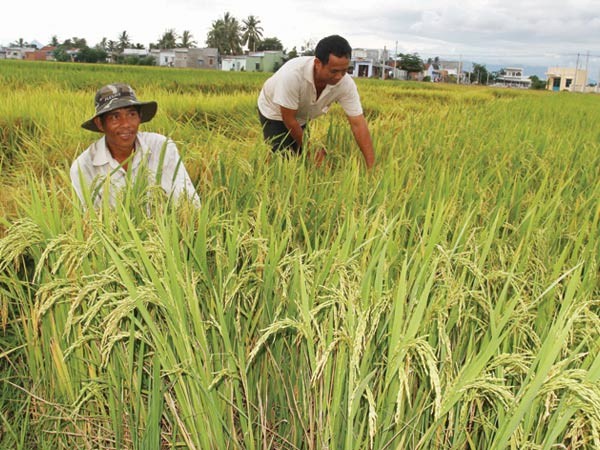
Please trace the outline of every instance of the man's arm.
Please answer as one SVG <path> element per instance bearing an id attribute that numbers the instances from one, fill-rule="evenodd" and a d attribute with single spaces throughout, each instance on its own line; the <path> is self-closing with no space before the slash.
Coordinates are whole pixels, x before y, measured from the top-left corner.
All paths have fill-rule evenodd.
<path id="1" fill-rule="evenodd" d="M 356 116 L 348 117 L 352 132 L 357 143 L 364 157 L 368 169 L 374 166 L 375 159 L 374 152 L 371 138 L 366 119 L 363 115 Z"/>
<path id="2" fill-rule="evenodd" d="M 299 148 L 302 148 L 303 138 L 303 130 L 301 126 L 296 117 L 297 113 L 297 110 L 290 109 L 280 106 L 281 114 L 284 124 L 289 131 L 291 136 L 297 143 Z"/>

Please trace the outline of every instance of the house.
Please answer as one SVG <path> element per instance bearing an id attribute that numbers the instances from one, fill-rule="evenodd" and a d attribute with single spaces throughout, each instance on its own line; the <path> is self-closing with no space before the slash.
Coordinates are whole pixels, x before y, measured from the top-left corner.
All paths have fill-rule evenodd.
<path id="1" fill-rule="evenodd" d="M 222 58 L 221 65 L 221 70 L 226 71 L 246 71 L 246 55 L 235 55 L 231 56 L 226 56 Z"/>
<path id="2" fill-rule="evenodd" d="M 30 52 L 34 52 L 36 50 L 35 48 L 25 47 L 10 47 L 6 49 L 6 59 L 26 59 L 26 54 Z"/>
<path id="3" fill-rule="evenodd" d="M 532 81 L 526 76 L 524 76 L 524 72 L 522 68 L 511 67 L 507 67 L 500 70 L 500 75 L 496 79 L 495 86 L 525 88 L 527 89 L 531 87 Z"/>
<path id="4" fill-rule="evenodd" d="M 208 48 L 192 48 L 188 49 L 188 67 L 207 69 L 218 69 L 219 54 L 217 48 L 206 47 Z"/>
<path id="5" fill-rule="evenodd" d="M 279 50 L 267 50 L 269 51 L 255 52 L 250 52 L 246 57 L 246 71 L 253 72 L 275 72 L 284 62 L 283 51 Z"/>
<path id="6" fill-rule="evenodd" d="M 588 75 L 586 70 L 572 68 L 554 67 L 549 67 L 546 74 L 547 78 L 547 82 L 546 86 L 548 90 L 557 91 L 572 91 L 583 92 L 587 83 L 587 77 Z"/>
<path id="7" fill-rule="evenodd" d="M 381 64 L 379 64 L 379 50 L 358 48 L 352 50 L 350 65 L 348 72 L 352 77 L 368 78 L 375 77 L 381 74 Z M 377 69 L 378 64 L 379 68 Z"/>
<path id="8" fill-rule="evenodd" d="M 54 52 L 57 48 L 53 46 L 45 46 L 40 49 L 25 53 L 25 59 L 35 61 L 55 61 Z"/>
<path id="9" fill-rule="evenodd" d="M 154 57 L 158 66 L 170 67 L 174 67 L 175 55 L 175 49 L 150 49 L 150 56 Z"/>
<path id="10" fill-rule="evenodd" d="M 218 49 L 214 48 L 179 48 L 174 50 L 175 53 L 174 66 L 180 68 L 193 68 L 214 69 L 218 69 Z"/>
<path id="11" fill-rule="evenodd" d="M 144 49 L 132 48 L 124 48 L 122 52 L 122 56 L 127 57 L 137 57 L 139 58 L 148 56 L 149 54 L 148 50 Z"/>
<path id="12" fill-rule="evenodd" d="M 6 59 L 7 49 L 3 47 L 0 47 L 0 60 Z"/>
<path id="13" fill-rule="evenodd" d="M 439 64 L 433 63 L 426 63 L 424 67 L 425 67 L 423 73 L 425 77 L 429 77 L 430 82 L 438 82 L 443 81 L 443 70 L 441 70 Z M 447 71 L 446 74 L 447 76 Z"/>
<path id="14" fill-rule="evenodd" d="M 150 56 L 154 57 L 159 66 L 183 68 L 195 68 L 216 69 L 218 66 L 218 50 L 215 48 L 174 48 L 172 49 L 150 49 Z"/>

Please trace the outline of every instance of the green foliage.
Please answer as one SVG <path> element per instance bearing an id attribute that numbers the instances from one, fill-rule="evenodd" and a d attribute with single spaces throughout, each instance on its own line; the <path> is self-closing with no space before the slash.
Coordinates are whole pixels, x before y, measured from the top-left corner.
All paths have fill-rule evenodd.
<path id="1" fill-rule="evenodd" d="M 485 65 L 478 64 L 473 62 L 473 67 L 470 76 L 470 82 L 482 85 L 488 84 L 488 80 L 490 75 Z"/>
<path id="2" fill-rule="evenodd" d="M 240 54 L 242 51 L 241 43 L 242 45 L 242 29 L 238 21 L 227 11 L 222 18 L 213 22 L 211 30 L 208 33 L 206 41 L 207 46 L 217 48 L 221 55 L 231 55 Z"/>
<path id="3" fill-rule="evenodd" d="M 3 229 L 0 250 L 0 448 L 157 448 L 506 449 L 598 448 L 600 419 L 599 296 L 599 145 L 594 125 L 599 119 L 596 97 L 435 84 L 357 80 L 374 141 L 378 165 L 367 174 L 341 108 L 310 124 L 309 150 L 328 147 L 328 161 L 317 170 L 309 155 L 288 159 L 269 154 L 256 118 L 256 97 L 267 75 L 155 68 L 0 61 L 0 204 Z M 162 193 L 139 182 L 123 193 L 119 208 L 82 209 L 69 187 L 68 166 L 97 135 L 78 127 L 92 113 L 94 91 L 108 80 L 124 80 L 132 84 L 140 98 L 159 101 L 158 115 L 143 128 L 172 136 L 202 199 L 202 208 L 168 204 Z"/>
<path id="4" fill-rule="evenodd" d="M 424 68 L 424 64 L 422 60 L 417 53 L 405 54 L 399 53 L 400 59 L 397 61 L 398 65 L 402 70 L 406 70 L 408 72 L 421 72 Z"/>
<path id="5" fill-rule="evenodd" d="M 268 38 L 263 39 L 265 40 L 260 41 L 257 47 L 257 51 L 276 50 L 283 50 L 283 45 L 279 39 L 275 37 L 270 37 Z"/>
<path id="6" fill-rule="evenodd" d="M 107 57 L 108 55 L 106 51 L 100 49 L 85 47 L 78 52 L 77 56 L 77 60 L 80 62 L 94 63 L 101 62 L 106 62 Z"/>
<path id="7" fill-rule="evenodd" d="M 538 90 L 542 90 L 546 89 L 546 81 L 544 80 L 539 79 L 538 75 L 533 75 L 528 78 L 532 81 L 530 88 L 531 89 Z"/>

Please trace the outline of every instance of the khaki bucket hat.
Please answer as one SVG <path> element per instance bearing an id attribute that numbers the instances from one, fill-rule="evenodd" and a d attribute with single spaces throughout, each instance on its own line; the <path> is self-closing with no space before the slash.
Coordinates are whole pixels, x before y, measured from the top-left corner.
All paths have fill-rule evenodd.
<path id="1" fill-rule="evenodd" d="M 155 101 L 143 102 L 138 101 L 134 91 L 128 84 L 120 83 L 114 83 L 102 87 L 97 92 L 95 98 L 95 115 L 81 125 L 85 129 L 97 132 L 101 132 L 94 123 L 94 119 L 99 116 L 106 113 L 123 107 L 136 106 L 140 107 L 141 122 L 148 122 L 155 116 L 157 109 L 157 104 Z"/>

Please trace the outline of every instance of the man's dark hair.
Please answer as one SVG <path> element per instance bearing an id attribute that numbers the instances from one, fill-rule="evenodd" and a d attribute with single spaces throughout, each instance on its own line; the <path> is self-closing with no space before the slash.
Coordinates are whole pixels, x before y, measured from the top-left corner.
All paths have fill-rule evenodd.
<path id="1" fill-rule="evenodd" d="M 320 40 L 317 44 L 315 50 L 315 56 L 325 65 L 327 65 L 329 60 L 329 55 L 332 54 L 337 57 L 345 57 L 351 59 L 352 49 L 346 39 L 338 35 L 331 35 Z"/>

